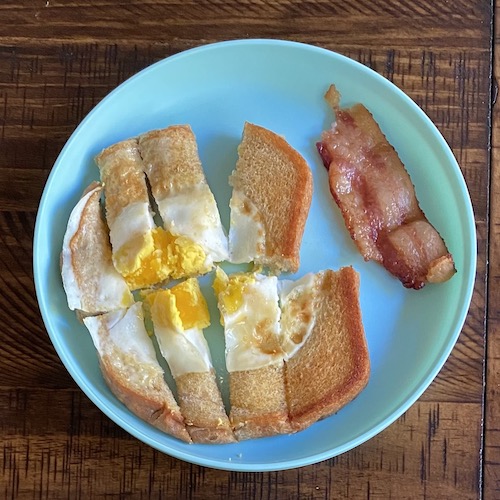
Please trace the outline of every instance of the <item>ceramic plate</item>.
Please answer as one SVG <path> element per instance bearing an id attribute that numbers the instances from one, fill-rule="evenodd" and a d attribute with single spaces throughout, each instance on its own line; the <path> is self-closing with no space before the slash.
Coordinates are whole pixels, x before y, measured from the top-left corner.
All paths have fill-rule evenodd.
<path id="1" fill-rule="evenodd" d="M 115 89 L 84 119 L 65 145 L 49 177 L 39 207 L 34 240 L 34 276 L 39 304 L 48 333 L 64 365 L 87 396 L 109 417 L 135 437 L 161 451 L 185 461 L 221 469 L 252 471 L 276 470 L 304 466 L 341 454 L 379 433 L 409 408 L 435 378 L 456 342 L 468 311 L 474 282 L 476 259 L 475 227 L 471 203 L 461 171 L 443 137 L 416 104 L 386 79 L 357 62 L 323 49 L 297 43 L 267 40 L 247 40 L 214 44 L 187 51 L 150 66 Z M 361 274 L 360 299 L 372 366 L 370 383 L 356 399 L 334 415 L 297 434 L 260 439 L 228 445 L 188 445 L 166 435 L 135 417 L 113 396 L 103 381 L 90 335 L 67 306 L 59 271 L 59 256 L 67 220 L 83 189 L 99 175 L 92 158 L 105 146 L 155 128 L 182 123 L 191 124 L 199 143 L 199 152 L 226 226 L 229 220 L 228 202 L 231 194 L 227 179 L 236 162 L 237 148 L 245 120 L 261 125 L 281 134 L 306 158 L 313 172 L 314 194 L 301 249 L 301 266 L 296 278 L 308 272 L 351 265 Z M 450 281 L 415 291 L 406 289 L 377 264 L 364 262 L 354 247 L 328 189 L 327 174 L 316 151 L 315 143 L 333 118 L 322 96 L 332 82 L 341 91 L 343 106 L 360 101 L 369 108 L 406 165 L 416 187 L 417 196 L 426 215 L 443 236 L 455 260 L 458 272 Z M 223 376 L 223 335 L 210 289 L 210 276 L 201 280 L 211 308 L 212 325 L 206 332 L 218 373 Z M 222 392 L 227 399 L 226 381 L 222 380 Z"/>

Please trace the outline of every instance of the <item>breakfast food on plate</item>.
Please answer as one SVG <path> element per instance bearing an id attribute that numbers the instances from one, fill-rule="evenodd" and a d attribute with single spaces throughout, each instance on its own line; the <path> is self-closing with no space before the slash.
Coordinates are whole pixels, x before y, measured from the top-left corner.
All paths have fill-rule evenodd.
<path id="1" fill-rule="evenodd" d="M 162 354 L 169 366 L 176 383 L 179 405 L 186 424 L 186 428 L 194 443 L 226 443 L 235 441 L 217 383 L 209 349 L 202 330 L 210 325 L 210 319 L 207 305 L 196 278 L 190 278 L 168 289 L 163 289 L 147 294 L 146 299 L 150 305 L 151 315 L 155 333 Z"/>
<path id="2" fill-rule="evenodd" d="M 269 267 L 273 272 L 296 272 L 299 267 L 301 242 L 312 196 L 312 174 L 304 158 L 287 143 L 284 138 L 262 127 L 247 122 L 244 127 L 243 137 L 238 149 L 238 161 L 229 181 L 234 190 L 230 201 L 229 260 L 234 263 L 252 263 Z"/>
<path id="3" fill-rule="evenodd" d="M 278 273 L 298 271 L 300 247 L 312 196 L 312 174 L 305 160 L 281 137 L 263 127 L 246 123 L 238 152 L 239 158 L 229 181 L 232 188 L 229 241 L 222 226 L 217 206 L 203 171 L 194 134 L 188 125 L 172 126 L 113 144 L 95 157 L 102 183 L 91 184 L 71 213 L 63 243 L 61 271 L 70 309 L 75 309 L 92 336 L 104 380 L 112 392 L 135 415 L 171 435 L 189 443 L 223 443 L 296 432 L 333 413 L 357 396 L 369 379 L 370 365 L 359 305 L 359 277 L 351 267 L 308 274 L 295 281 L 278 279 Z M 196 276 L 216 269 L 213 285 L 224 333 L 230 408 L 226 411 L 204 331 L 210 324 L 209 310 Z M 426 221 L 418 217 L 371 242 L 373 247 L 385 257 L 398 249 L 409 230 Z M 216 263 L 254 263 L 254 271 L 226 274 Z M 160 362 L 163 356 L 176 386 L 170 387 Z M 321 149 L 324 159 L 332 142 L 327 132 Z M 104 194 L 105 214 L 101 210 L 100 195 Z M 161 224 L 156 222 L 153 210 L 158 210 Z"/>
<path id="4" fill-rule="evenodd" d="M 241 440 L 291 432 L 286 401 L 283 352 L 279 342 L 279 324 L 280 312 L 278 300 L 277 278 L 256 273 L 236 273 L 229 276 L 218 267 L 213 286 L 216 293 L 222 322 L 224 326 L 226 349 L 226 366 L 229 373 L 230 401 L 230 418 L 236 437 Z"/>
<path id="5" fill-rule="evenodd" d="M 359 276 L 352 268 L 343 268 L 337 272 L 329 270 L 307 275 L 296 281 L 283 281 L 278 284 L 276 276 L 266 276 L 256 273 L 236 273 L 228 276 L 218 268 L 214 284 L 226 338 L 226 363 L 229 374 L 231 411 L 230 419 L 238 439 L 246 439 L 301 430 L 318 420 L 334 413 L 358 395 L 368 382 L 370 364 L 359 304 Z"/>
<path id="6" fill-rule="evenodd" d="M 116 268 L 125 278 L 131 289 L 136 289 L 155 284 L 169 278 L 168 257 L 165 247 L 168 242 L 167 234 L 155 225 L 150 205 L 142 160 L 139 153 L 137 140 L 129 139 L 115 144 L 102 151 L 95 159 L 104 186 L 106 217 L 110 232 L 110 237 L 113 253 L 113 262 Z"/>
<path id="7" fill-rule="evenodd" d="M 359 303 L 359 275 L 350 267 L 345 267 L 337 271 L 328 270 L 313 274 L 308 274 L 296 282 L 284 283 L 280 294 L 282 314 L 281 318 L 282 342 L 285 353 L 285 367 L 286 393 L 289 411 L 289 420 L 294 431 L 304 429 L 316 421 L 336 412 L 357 396 L 367 384 L 370 373 L 370 363 Z"/>
<path id="8" fill-rule="evenodd" d="M 174 236 L 194 242 L 202 248 L 206 258 L 202 263 L 204 269 L 210 270 L 215 262 L 228 260 L 228 246 L 227 237 L 223 229 L 215 199 L 206 180 L 199 156 L 195 135 L 188 125 L 178 125 L 159 130 L 151 131 L 139 137 L 139 150 L 144 162 L 144 166 L 159 213 L 163 221 L 164 229 Z"/>
<path id="9" fill-rule="evenodd" d="M 451 278 L 456 271 L 453 259 L 440 235 L 426 218 L 417 201 L 413 184 L 397 153 L 389 143 L 371 114 L 362 104 L 356 104 L 350 108 L 340 108 L 340 95 L 333 84 L 326 93 L 325 98 L 335 113 L 335 121 L 331 129 L 323 132 L 321 140 L 317 146 L 328 173 L 331 192 L 342 213 L 346 226 L 364 259 L 377 261 L 400 280 L 405 287 L 419 289 L 427 283 L 443 282 Z"/>
<path id="10" fill-rule="evenodd" d="M 112 262 L 108 231 L 101 214 L 100 198 L 102 189 L 99 183 L 92 183 L 87 189 L 71 213 L 64 237 L 61 258 L 61 272 L 63 284 L 66 293 L 69 309 L 78 311 L 82 315 L 94 315 L 130 306 L 133 302 L 133 297 L 123 278 L 115 269 Z"/>
<path id="11" fill-rule="evenodd" d="M 84 322 L 91 335 L 98 354 L 102 374 L 108 386 L 118 399 L 135 414 L 147 422 L 167 433 L 187 442 L 191 442 L 179 407 L 169 387 L 165 381 L 163 370 L 157 361 L 155 349 L 144 325 L 144 317 L 141 302 L 137 302 L 127 309 L 123 309 L 97 316 L 84 318 Z"/>

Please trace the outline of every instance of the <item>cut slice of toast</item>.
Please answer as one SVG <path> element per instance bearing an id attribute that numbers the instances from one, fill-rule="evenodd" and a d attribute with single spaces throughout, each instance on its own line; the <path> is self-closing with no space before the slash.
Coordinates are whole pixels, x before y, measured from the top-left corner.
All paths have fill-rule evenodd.
<path id="1" fill-rule="evenodd" d="M 147 177 L 165 229 L 174 235 L 190 238 L 204 249 L 207 259 L 207 266 L 212 267 L 213 263 L 228 259 L 228 248 L 227 237 L 223 229 L 215 198 L 207 182 L 199 156 L 196 138 L 190 126 L 186 125 L 174 125 L 164 129 L 150 131 L 139 137 L 139 147 Z"/>
<path id="2" fill-rule="evenodd" d="M 286 142 L 284 138 L 265 128 L 247 122 L 244 127 L 242 140 L 238 148 L 237 166 L 228 180 L 234 191 L 230 202 L 231 214 L 229 237 L 230 261 L 236 263 L 253 262 L 270 268 L 274 273 L 285 272 L 295 272 L 299 269 L 301 243 L 312 196 L 312 176 L 310 168 L 304 158 Z"/>
<path id="3" fill-rule="evenodd" d="M 235 440 L 217 383 L 209 348 L 202 330 L 209 325 L 210 321 L 207 305 L 203 296 L 196 278 L 191 278 L 168 289 L 149 293 L 146 299 L 149 305 L 155 334 L 162 354 L 169 366 L 177 387 L 177 394 L 180 408 L 185 421 L 187 429 L 194 443 L 229 443 Z"/>
<path id="4" fill-rule="evenodd" d="M 358 395 L 368 382 L 370 371 L 369 355 L 363 327 L 359 301 L 359 275 L 350 267 L 345 267 L 336 272 L 329 270 L 316 274 L 313 298 L 314 320 L 312 327 L 303 344 L 285 363 L 286 392 L 291 426 L 295 431 L 303 429 L 317 421 L 336 412 Z M 300 302 L 301 298 L 299 293 L 291 302 Z"/>
<path id="5" fill-rule="evenodd" d="M 155 350 L 145 328 L 142 303 L 137 302 L 128 309 L 124 309 L 98 316 L 84 318 L 84 322 L 91 335 L 98 354 L 101 370 L 106 383 L 114 394 L 126 407 L 140 418 L 163 431 L 184 441 L 191 442 L 179 407 L 170 389 L 164 379 L 164 372 L 157 360 Z"/>
<path id="6" fill-rule="evenodd" d="M 225 335 L 226 357 L 226 366 L 229 373 L 230 399 L 230 420 L 238 440 L 255 438 L 291 432 L 288 416 L 285 389 L 283 354 L 279 344 L 279 314 L 277 280 L 276 276 L 266 276 L 255 273 L 238 273 L 228 276 L 218 267 L 214 284 Z"/>
<path id="7" fill-rule="evenodd" d="M 130 306 L 133 302 L 133 297 L 124 279 L 115 269 L 112 262 L 111 246 L 107 227 L 102 217 L 100 199 L 102 189 L 99 183 L 92 183 L 86 190 L 80 200 L 71 212 L 64 238 L 61 256 L 61 274 L 69 308 L 77 311 L 82 315 L 95 315 Z"/>
<path id="8" fill-rule="evenodd" d="M 192 372 L 179 375 L 175 378 L 177 389 L 179 404 L 186 423 L 186 427 L 194 443 L 218 444 L 231 443 L 236 441 L 234 434 L 229 422 L 216 379 L 215 371 L 212 369 L 206 372 Z"/>
<path id="9" fill-rule="evenodd" d="M 289 420 L 285 389 L 285 381 L 284 364 L 283 362 L 251 370 L 229 372 L 230 394 L 230 420 L 238 440 L 243 440 L 275 435 L 291 433 L 292 429 Z"/>
<path id="10" fill-rule="evenodd" d="M 95 160 L 100 172 L 101 180 L 104 186 L 106 218 L 109 227 L 113 261 L 115 267 L 124 277 L 132 290 L 162 282 L 171 276 L 167 263 L 167 257 L 163 251 L 166 237 L 154 223 L 144 171 L 144 166 L 140 156 L 136 139 L 128 139 L 109 146 L 96 156 Z"/>

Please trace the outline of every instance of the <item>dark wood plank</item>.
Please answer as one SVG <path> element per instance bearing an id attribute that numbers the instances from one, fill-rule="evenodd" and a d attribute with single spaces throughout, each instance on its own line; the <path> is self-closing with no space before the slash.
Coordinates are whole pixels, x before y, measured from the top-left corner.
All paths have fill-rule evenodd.
<path id="1" fill-rule="evenodd" d="M 485 500 L 500 498 L 500 113 L 499 104 L 497 99 L 492 113 L 492 151 L 490 207 L 491 212 L 490 223 L 489 276 L 488 301 L 488 314 L 486 376 L 485 380 L 486 386 L 485 424 L 484 481 L 484 496 Z M 496 24 L 495 31 L 494 74 L 498 75 L 500 71 L 500 27 Z M 495 7 L 496 16 L 500 15 L 500 8 L 497 3 Z M 498 87 L 494 91 L 494 97 L 497 98 Z"/>
<path id="2" fill-rule="evenodd" d="M 4 484 L 4 498 L 33 496 L 43 499 L 128 496 L 135 498 L 186 498 L 201 499 L 246 498 L 258 499 L 287 498 L 423 498 L 431 491 L 431 498 L 452 498 L 463 499 L 475 497 L 480 472 L 476 456 L 470 454 L 469 439 L 480 440 L 480 406 L 475 404 L 418 403 L 392 426 L 362 447 L 314 466 L 287 471 L 263 473 L 224 472 L 184 463 L 160 453 L 137 441 L 111 422 L 78 391 L 52 391 L 0 390 L 0 410 L 3 424 L 10 431 L 3 441 L 4 468 L 0 470 L 0 484 Z M 53 412 L 54 408 L 70 408 L 69 412 Z M 466 429 L 462 424 L 466 421 L 471 423 Z M 26 417 L 18 419 L 21 412 Z"/>

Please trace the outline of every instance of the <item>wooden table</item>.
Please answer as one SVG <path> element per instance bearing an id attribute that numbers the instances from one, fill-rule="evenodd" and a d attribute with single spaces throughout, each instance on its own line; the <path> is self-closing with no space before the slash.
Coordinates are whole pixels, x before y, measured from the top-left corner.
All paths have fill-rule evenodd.
<path id="1" fill-rule="evenodd" d="M 500 498 L 500 203 L 500 114 L 495 106 L 497 87 L 494 75 L 500 68 L 494 23 L 494 2 L 482 0 L 383 0 L 277 1 L 273 2 L 136 0 L 121 2 L 105 0 L 6 0 L 0 4 L 0 321 L 0 498 L 244 498 L 248 499 L 287 498 Z M 113 88 L 149 64 L 186 49 L 219 40 L 260 37 L 294 40 L 334 50 L 364 63 L 394 82 L 421 106 L 444 135 L 456 155 L 471 193 L 477 227 L 478 262 L 474 294 L 465 325 L 453 352 L 437 378 L 414 406 L 382 433 L 352 451 L 321 463 L 290 471 L 263 473 L 224 472 L 192 465 L 160 453 L 134 439 L 103 415 L 73 382 L 54 351 L 39 314 L 34 291 L 32 267 L 32 240 L 38 203 L 50 169 L 66 140 L 85 115 Z"/>

